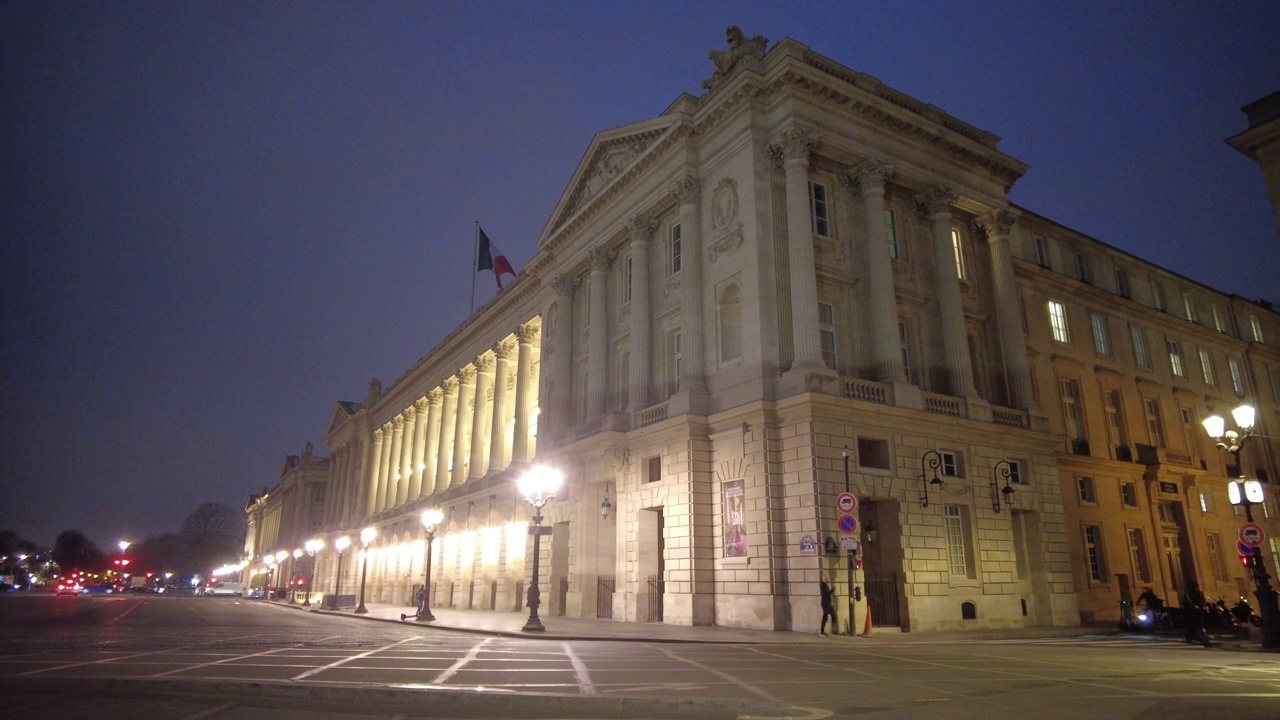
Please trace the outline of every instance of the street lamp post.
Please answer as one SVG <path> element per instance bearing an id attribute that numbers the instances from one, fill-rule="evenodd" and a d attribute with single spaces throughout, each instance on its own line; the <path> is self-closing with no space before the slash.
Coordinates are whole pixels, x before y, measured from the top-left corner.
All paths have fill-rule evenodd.
<path id="1" fill-rule="evenodd" d="M 324 548 L 324 540 L 317 538 L 308 541 L 303 545 L 310 559 L 309 566 L 309 572 L 307 576 L 307 590 L 303 606 L 310 607 L 310 595 L 312 594 L 315 574 L 315 557 L 318 551 Z"/>
<path id="2" fill-rule="evenodd" d="M 368 610 L 365 604 L 365 596 L 367 572 L 368 548 L 372 541 L 376 538 L 377 534 L 376 528 L 371 526 L 365 528 L 361 531 L 360 538 L 363 548 L 361 553 L 362 563 L 361 577 L 360 596 L 358 607 L 353 611 L 357 614 L 367 614 Z"/>
<path id="3" fill-rule="evenodd" d="M 418 608 L 415 620 L 421 622 L 431 622 L 435 619 L 430 609 L 431 595 L 432 547 L 436 531 L 443 519 L 443 512 L 438 508 L 429 508 L 422 513 L 422 522 L 424 527 L 426 543 L 424 565 L 424 578 L 423 599 Z"/>
<path id="4" fill-rule="evenodd" d="M 847 622 L 846 633 L 849 637 L 854 635 L 854 613 L 855 609 L 854 582 L 855 549 L 850 548 L 847 552 L 847 566 L 846 570 L 847 590 Z M 842 452 L 845 486 L 845 493 L 851 493 L 850 474 L 850 454 L 847 445 Z"/>
<path id="5" fill-rule="evenodd" d="M 337 551 L 337 564 L 335 576 L 335 586 L 333 606 L 334 611 L 338 610 L 338 605 L 340 594 L 342 575 L 342 563 L 344 552 L 350 545 L 351 541 L 348 536 L 344 535 L 335 540 L 335 548 Z"/>
<path id="6" fill-rule="evenodd" d="M 1246 443 L 1253 435 L 1255 420 L 1255 408 L 1246 404 L 1233 409 L 1232 415 L 1238 430 L 1226 430 L 1224 418 L 1216 414 L 1204 419 L 1203 424 L 1208 434 L 1219 448 L 1232 455 L 1239 479 L 1229 485 L 1230 502 L 1234 505 L 1243 505 L 1248 523 L 1253 521 L 1252 506 L 1264 500 L 1260 481 L 1245 479 L 1240 454 Z M 1268 649 L 1280 649 L 1280 598 L 1271 586 L 1261 546 L 1253 549 L 1249 562 L 1255 584 L 1261 622 L 1262 647 Z"/>
<path id="7" fill-rule="evenodd" d="M 283 573 L 283 562 L 289 557 L 289 553 L 284 550 L 280 550 L 275 555 L 275 571 L 275 585 L 276 589 L 275 593 L 278 597 L 280 593 L 279 585 L 282 579 Z"/>
<path id="8" fill-rule="evenodd" d="M 942 456 L 937 450 L 928 450 L 921 457 L 921 465 L 922 469 L 921 478 L 923 488 L 920 504 L 922 508 L 927 508 L 929 504 L 929 488 L 931 484 L 941 490 L 944 483 L 939 476 L 938 470 L 942 465 Z M 933 477 L 927 480 L 928 470 L 932 470 Z"/>
<path id="9" fill-rule="evenodd" d="M 538 587 L 540 568 L 540 538 L 544 530 L 542 526 L 542 509 L 554 496 L 563 481 L 563 477 L 559 470 L 543 465 L 538 465 L 528 469 L 518 482 L 518 489 L 525 500 L 533 507 L 535 512 L 529 532 L 533 537 L 533 558 L 532 575 L 527 597 L 527 604 L 530 610 L 530 615 L 522 630 L 528 632 L 546 631 L 537 613 L 540 602 L 540 593 Z"/>
<path id="10" fill-rule="evenodd" d="M 289 595 L 289 603 L 293 605 L 296 601 L 296 581 L 298 576 L 297 567 L 298 562 L 304 551 L 296 547 L 292 554 L 291 572 L 288 589 Z"/>

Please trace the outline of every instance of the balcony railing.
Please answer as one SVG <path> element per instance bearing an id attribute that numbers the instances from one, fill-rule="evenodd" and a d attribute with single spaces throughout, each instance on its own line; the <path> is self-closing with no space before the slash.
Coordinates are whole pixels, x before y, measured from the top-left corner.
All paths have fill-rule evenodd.
<path id="1" fill-rule="evenodd" d="M 954 397 L 932 393 L 922 393 L 925 411 L 956 417 L 965 417 L 964 407 L 960 399 Z"/>
<path id="2" fill-rule="evenodd" d="M 668 404 L 664 401 L 663 403 L 646 408 L 636 413 L 633 427 L 638 428 L 643 427 L 666 420 L 668 416 Z"/>
<path id="3" fill-rule="evenodd" d="M 888 386 L 884 384 L 867 380 L 852 378 L 843 378 L 842 383 L 844 397 L 859 400 L 881 404 L 888 404 Z"/>
<path id="4" fill-rule="evenodd" d="M 1009 426 L 1026 428 L 1028 425 L 1028 416 L 1026 412 L 1012 408 L 996 407 L 991 407 L 993 423 Z"/>

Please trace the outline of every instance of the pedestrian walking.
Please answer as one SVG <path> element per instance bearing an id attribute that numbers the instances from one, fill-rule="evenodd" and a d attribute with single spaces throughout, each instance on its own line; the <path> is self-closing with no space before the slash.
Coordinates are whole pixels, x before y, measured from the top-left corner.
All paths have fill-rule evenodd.
<path id="1" fill-rule="evenodd" d="M 821 619 L 819 635 L 823 637 L 828 636 L 825 630 L 828 619 L 831 620 L 833 632 L 837 630 L 837 617 L 834 609 L 833 600 L 833 591 L 830 585 L 825 578 L 820 578 L 820 600 L 823 614 Z"/>
<path id="2" fill-rule="evenodd" d="M 1198 642 L 1207 647 L 1209 642 L 1205 627 L 1205 596 L 1195 581 L 1191 581 L 1186 585 L 1181 596 L 1182 614 L 1186 630 L 1185 639 L 1187 643 Z"/>

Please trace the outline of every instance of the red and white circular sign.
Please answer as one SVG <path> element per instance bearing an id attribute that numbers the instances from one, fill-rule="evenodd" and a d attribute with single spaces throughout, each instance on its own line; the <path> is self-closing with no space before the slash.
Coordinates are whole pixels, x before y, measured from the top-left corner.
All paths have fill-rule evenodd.
<path id="1" fill-rule="evenodd" d="M 1265 541 L 1266 537 L 1265 532 L 1261 526 L 1256 523 L 1247 523 L 1242 525 L 1239 531 L 1239 537 L 1241 544 L 1251 548 L 1259 548 Z"/>
<path id="2" fill-rule="evenodd" d="M 838 510 L 842 513 L 847 514 L 856 509 L 858 505 L 856 497 L 852 493 L 845 492 L 838 495 L 836 503 Z"/>

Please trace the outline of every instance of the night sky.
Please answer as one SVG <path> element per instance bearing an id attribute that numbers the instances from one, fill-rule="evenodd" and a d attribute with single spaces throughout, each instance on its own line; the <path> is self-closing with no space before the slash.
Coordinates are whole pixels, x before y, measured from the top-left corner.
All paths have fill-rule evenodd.
<path id="1" fill-rule="evenodd" d="M 683 92 L 697 95 L 730 23 L 776 42 L 786 37 L 1003 138 L 999 149 L 1031 166 L 1010 197 L 1023 207 L 1217 289 L 1280 302 L 1280 240 L 1257 165 L 1222 142 L 1247 128 L 1240 106 L 1280 89 L 1280 2 L 1113 2 L 567 2 L 547 2 L 0 3 L 0 258 L 0 527 L 48 545 L 63 528 L 79 528 L 102 546 L 172 530 L 204 500 L 242 508 L 248 496 L 276 484 L 284 458 L 311 441 L 327 455 L 322 436 L 335 400 L 362 400 L 371 376 L 389 385 L 468 315 L 475 220 L 518 269 L 533 256 L 536 239 L 595 132 L 655 117 Z M 477 306 L 496 292 L 492 274 L 476 277 Z"/>

